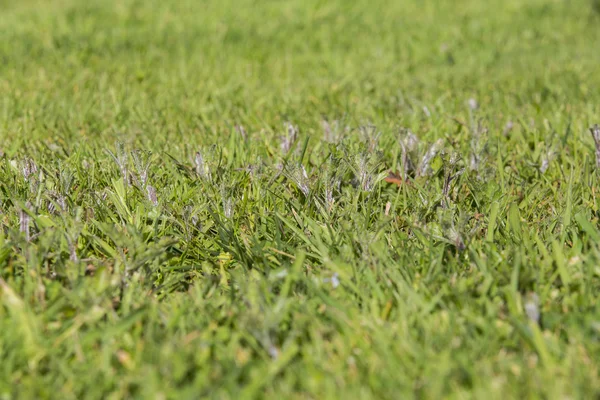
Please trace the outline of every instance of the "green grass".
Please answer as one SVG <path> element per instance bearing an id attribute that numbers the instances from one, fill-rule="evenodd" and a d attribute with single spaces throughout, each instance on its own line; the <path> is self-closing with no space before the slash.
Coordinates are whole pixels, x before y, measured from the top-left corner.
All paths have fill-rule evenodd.
<path id="1" fill-rule="evenodd" d="M 0 0 L 0 338 L 0 398 L 142 398 L 163 399 L 210 398 L 387 399 L 410 398 L 594 398 L 600 396 L 600 276 L 599 175 L 589 126 L 600 122 L 600 14 L 597 2 L 556 0 L 431 1 L 303 0 L 277 1 Z M 390 169 L 408 177 L 400 187 L 382 180 Z"/>

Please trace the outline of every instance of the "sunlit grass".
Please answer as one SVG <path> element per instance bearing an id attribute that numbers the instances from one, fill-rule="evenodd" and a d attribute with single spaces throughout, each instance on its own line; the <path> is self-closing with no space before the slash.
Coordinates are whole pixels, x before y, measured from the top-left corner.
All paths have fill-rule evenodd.
<path id="1" fill-rule="evenodd" d="M 600 354 L 598 179 L 596 152 L 600 74 L 600 18 L 593 2 L 539 1 L 408 1 L 176 1 L 0 1 L 0 325 L 0 397 L 7 398 L 528 398 L 592 398 L 600 392 L 598 365 Z"/>

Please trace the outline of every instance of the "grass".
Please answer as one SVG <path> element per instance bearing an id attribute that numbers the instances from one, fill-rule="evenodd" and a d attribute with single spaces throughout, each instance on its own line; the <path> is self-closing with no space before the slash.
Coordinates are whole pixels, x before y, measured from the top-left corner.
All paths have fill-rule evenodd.
<path id="1" fill-rule="evenodd" d="M 391 398 L 593 398 L 600 395 L 600 279 L 599 178 L 590 126 L 599 122 L 600 13 L 594 1 L 342 1 L 151 1 L 0 0 L 0 221 L 0 398 L 7 398 Z M 385 180 L 391 170 L 403 179 Z"/>

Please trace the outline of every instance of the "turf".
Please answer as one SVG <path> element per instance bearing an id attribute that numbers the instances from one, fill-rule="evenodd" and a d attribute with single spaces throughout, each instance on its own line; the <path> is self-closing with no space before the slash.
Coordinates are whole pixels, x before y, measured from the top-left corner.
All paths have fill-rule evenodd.
<path id="1" fill-rule="evenodd" d="M 600 6 L 597 1 L 535 0 L 448 1 L 320 0 L 262 1 L 0 0 L 0 305 L 0 398 L 79 399 L 292 398 L 305 399 L 490 398 L 594 398 L 600 395 L 600 275 L 599 178 L 590 126 L 599 122 Z"/>

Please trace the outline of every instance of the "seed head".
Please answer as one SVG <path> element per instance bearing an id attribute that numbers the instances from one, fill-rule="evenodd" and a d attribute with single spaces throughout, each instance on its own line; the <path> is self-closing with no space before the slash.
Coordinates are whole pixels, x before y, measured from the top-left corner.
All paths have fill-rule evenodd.
<path id="1" fill-rule="evenodd" d="M 148 200 L 155 206 L 158 206 L 157 193 L 155 188 L 151 185 L 147 185 L 146 188 Z"/>
<path id="2" fill-rule="evenodd" d="M 286 134 L 281 138 L 280 148 L 283 154 L 287 154 L 291 149 L 298 137 L 298 127 L 289 122 L 286 122 L 285 125 L 286 130 Z"/>
<path id="3" fill-rule="evenodd" d="M 468 101 L 469 108 L 473 111 L 477 110 L 479 107 L 477 100 L 473 98 L 470 98 Z"/>
<path id="4" fill-rule="evenodd" d="M 206 162 L 204 157 L 202 153 L 200 151 L 196 152 L 194 160 L 196 172 L 199 177 L 205 180 L 210 180 L 211 177 L 210 168 Z"/>
<path id="5" fill-rule="evenodd" d="M 596 124 L 590 128 L 590 133 L 591 133 L 595 143 L 595 147 L 596 151 L 595 153 L 596 157 L 597 168 L 600 168 L 600 125 Z"/>
<path id="6" fill-rule="evenodd" d="M 528 298 L 524 306 L 525 311 L 528 318 L 532 321 L 539 324 L 540 320 L 539 299 L 536 293 L 531 293 Z"/>

